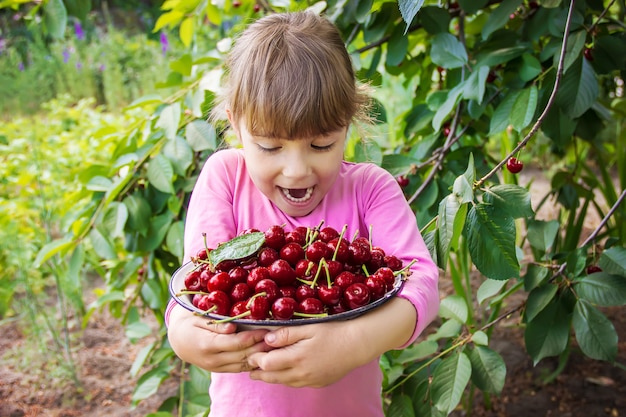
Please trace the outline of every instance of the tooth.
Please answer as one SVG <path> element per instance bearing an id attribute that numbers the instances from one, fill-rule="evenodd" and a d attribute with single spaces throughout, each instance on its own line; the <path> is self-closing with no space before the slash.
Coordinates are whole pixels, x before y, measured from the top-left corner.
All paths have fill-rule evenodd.
<path id="1" fill-rule="evenodd" d="M 289 192 L 289 189 L 285 188 L 281 189 L 286 198 L 291 201 L 296 202 L 300 202 L 307 201 L 311 196 L 313 191 L 313 187 L 308 187 L 304 196 L 300 198 L 296 198 L 292 196 Z"/>

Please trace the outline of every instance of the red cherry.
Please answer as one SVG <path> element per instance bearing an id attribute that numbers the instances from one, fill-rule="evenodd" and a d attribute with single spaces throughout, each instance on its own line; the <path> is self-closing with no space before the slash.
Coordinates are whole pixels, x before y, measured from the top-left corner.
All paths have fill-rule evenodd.
<path id="1" fill-rule="evenodd" d="M 326 272 L 328 272 L 328 274 L 331 280 L 334 280 L 342 271 L 343 273 L 343 265 L 341 262 L 337 261 L 336 261 L 331 260 L 327 261 L 321 272 L 323 274 L 322 278 L 326 280 Z"/>
<path id="2" fill-rule="evenodd" d="M 245 283 L 238 283 L 233 286 L 230 292 L 230 297 L 231 301 L 235 302 L 244 301 L 248 299 L 251 295 L 252 291 L 249 286 Z"/>
<path id="3" fill-rule="evenodd" d="M 401 188 L 406 188 L 409 184 L 409 178 L 405 175 L 401 175 L 397 177 L 396 178 L 396 179 L 398 183 Z"/>
<path id="4" fill-rule="evenodd" d="M 384 279 L 379 276 L 373 275 L 366 278 L 365 283 L 369 290 L 371 295 L 372 300 L 377 300 L 383 297 L 387 291 L 386 290 L 386 283 Z"/>
<path id="5" fill-rule="evenodd" d="M 317 296 L 317 288 L 306 284 L 302 284 L 297 287 L 296 288 L 296 292 L 295 296 L 296 300 L 300 302 L 301 301 L 308 298 L 316 298 Z"/>
<path id="6" fill-rule="evenodd" d="M 254 12 L 257 13 L 261 10 L 261 5 L 260 5 L 257 3 L 255 3 L 253 9 Z"/>
<path id="7" fill-rule="evenodd" d="M 231 282 L 233 285 L 239 283 L 245 283 L 247 279 L 248 274 L 247 270 L 240 266 L 239 266 L 232 269 L 228 272 Z"/>
<path id="8" fill-rule="evenodd" d="M 324 242 L 327 243 L 334 239 L 339 237 L 339 232 L 335 229 L 331 227 L 326 227 L 320 230 L 318 238 Z"/>
<path id="9" fill-rule="evenodd" d="M 333 255 L 325 242 L 317 240 L 307 247 L 306 252 L 306 258 L 312 262 L 317 263 L 323 258 L 329 259 Z"/>
<path id="10" fill-rule="evenodd" d="M 232 287 L 232 283 L 229 274 L 226 272 L 219 272 L 214 275 L 208 280 L 207 284 L 207 288 L 209 292 L 214 291 L 218 291 L 229 292 Z"/>
<path id="11" fill-rule="evenodd" d="M 264 232 L 265 236 L 265 245 L 279 251 L 281 247 L 285 245 L 285 234 L 283 226 L 274 225 Z"/>
<path id="12" fill-rule="evenodd" d="M 604 271 L 602 269 L 602 268 L 596 265 L 590 265 L 586 268 L 586 272 L 588 275 L 591 274 Z"/>
<path id="13" fill-rule="evenodd" d="M 370 272 L 378 270 L 380 268 L 385 266 L 385 262 L 384 258 L 385 256 L 383 252 L 376 250 L 377 251 L 372 250 L 371 252 L 371 256 L 370 260 L 366 263 L 367 270 Z"/>
<path id="14" fill-rule="evenodd" d="M 344 271 L 338 275 L 335 279 L 335 284 L 340 287 L 344 290 L 357 281 L 354 273 L 348 271 Z"/>
<path id="15" fill-rule="evenodd" d="M 306 245 L 306 235 L 302 233 L 299 231 L 293 230 L 295 231 L 288 232 L 285 236 L 285 242 L 288 243 L 292 243 L 290 242 L 296 243 L 302 246 Z"/>
<path id="16" fill-rule="evenodd" d="M 211 310 L 211 312 L 221 315 L 226 315 L 230 312 L 231 304 L 230 299 L 226 293 L 222 291 L 213 291 L 208 294 L 201 297 L 198 302 L 197 307 L 199 309 L 205 311 Z"/>
<path id="17" fill-rule="evenodd" d="M 188 273 L 184 280 L 185 288 L 190 291 L 199 291 L 201 288 L 201 280 L 200 278 L 202 271 L 198 269 L 195 269 Z"/>
<path id="18" fill-rule="evenodd" d="M 305 257 L 305 252 L 303 248 L 300 244 L 294 242 L 290 242 L 285 244 L 280 250 L 279 254 L 280 258 L 286 260 L 290 265 L 295 266 L 301 260 Z"/>
<path id="19" fill-rule="evenodd" d="M 317 298 L 307 298 L 299 302 L 297 309 L 298 313 L 311 314 L 320 314 L 324 312 L 324 307 L 322 302 Z"/>
<path id="20" fill-rule="evenodd" d="M 272 264 L 275 260 L 279 259 L 279 255 L 278 251 L 270 247 L 265 247 L 260 249 L 257 255 L 258 259 L 258 264 L 266 267 Z"/>
<path id="21" fill-rule="evenodd" d="M 233 260 L 225 260 L 216 265 L 215 267 L 216 271 L 228 272 L 229 271 L 238 265 L 237 261 Z"/>
<path id="22" fill-rule="evenodd" d="M 205 260 L 208 258 L 208 254 L 210 251 L 210 249 L 205 248 L 201 248 L 197 253 L 194 261 L 196 262 L 200 260 Z"/>
<path id="23" fill-rule="evenodd" d="M 386 286 L 391 287 L 394 285 L 395 281 L 395 277 L 394 272 L 391 268 L 387 267 L 382 267 L 377 270 L 372 275 L 380 278 L 385 282 Z"/>
<path id="24" fill-rule="evenodd" d="M 296 300 L 290 297 L 280 297 L 273 302 L 271 309 L 272 314 L 275 319 L 280 320 L 288 320 L 292 318 L 297 306 Z"/>
<path id="25" fill-rule="evenodd" d="M 240 1 L 236 1 L 236 0 L 232 2 L 232 7 L 234 8 L 238 8 L 240 7 L 242 3 Z"/>
<path id="26" fill-rule="evenodd" d="M 444 124 L 443 127 L 442 132 L 445 137 L 448 137 L 450 135 L 451 129 L 449 124 Z"/>
<path id="27" fill-rule="evenodd" d="M 492 83 L 497 79 L 497 75 L 494 71 L 490 71 L 487 76 L 486 81 L 488 83 Z"/>
<path id="28" fill-rule="evenodd" d="M 229 316 L 230 315 L 231 317 L 240 316 L 247 311 L 248 311 L 247 305 L 249 300 L 245 299 L 247 300 L 238 301 L 234 303 L 231 307 Z"/>
<path id="29" fill-rule="evenodd" d="M 371 258 L 371 253 L 369 248 L 369 244 L 366 246 L 357 242 L 354 242 L 349 245 L 349 256 L 350 262 L 357 265 L 361 265 L 367 263 Z"/>
<path id="30" fill-rule="evenodd" d="M 254 289 L 257 283 L 262 280 L 270 278 L 270 274 L 269 269 L 265 267 L 260 266 L 251 270 L 248 275 L 247 280 L 247 285 L 252 289 Z"/>
<path id="31" fill-rule="evenodd" d="M 585 58 L 589 61 L 593 61 L 594 60 L 592 48 L 585 48 L 583 54 Z"/>
<path id="32" fill-rule="evenodd" d="M 345 289 L 344 294 L 344 299 L 347 303 L 348 308 L 355 309 L 366 305 L 370 302 L 371 298 L 369 289 L 366 284 L 358 282 L 351 285 Z"/>
<path id="33" fill-rule="evenodd" d="M 510 157 L 512 158 L 509 158 L 506 164 L 507 170 L 512 173 L 515 174 L 519 173 L 523 169 L 524 165 L 523 162 L 514 157 Z"/>
<path id="34" fill-rule="evenodd" d="M 269 317 L 270 305 L 268 298 L 263 296 L 252 297 L 248 302 L 247 306 L 250 313 L 250 318 L 254 320 L 264 320 Z"/>
<path id="35" fill-rule="evenodd" d="M 290 285 L 291 286 L 283 286 L 279 287 L 279 290 L 280 296 L 285 297 L 296 298 L 296 288 Z"/>
<path id="36" fill-rule="evenodd" d="M 283 259 L 278 259 L 268 268 L 270 276 L 274 281 L 281 286 L 288 285 L 292 284 L 296 279 L 296 275 L 295 271 L 287 261 Z"/>
<path id="37" fill-rule="evenodd" d="M 305 279 L 308 278 L 312 279 L 317 273 L 318 265 L 312 262 L 307 259 L 300 259 L 296 264 L 295 269 L 297 277 Z"/>
<path id="38" fill-rule="evenodd" d="M 335 257 L 334 259 L 340 262 L 344 263 L 349 260 L 349 245 L 348 241 L 342 238 L 341 241 L 337 238 L 330 240 L 327 245 Z"/>
<path id="39" fill-rule="evenodd" d="M 385 257 L 385 263 L 389 269 L 390 268 L 393 271 L 398 271 L 402 269 L 403 265 L 402 266 L 402 262 L 400 259 L 393 255 L 388 255 L 386 256 Z"/>
<path id="40" fill-rule="evenodd" d="M 330 287 L 325 284 L 321 284 L 317 289 L 318 293 L 318 297 L 324 305 L 331 306 L 337 305 L 341 301 L 343 294 L 343 290 L 338 285 L 334 285 Z"/>
<path id="41" fill-rule="evenodd" d="M 280 293 L 278 286 L 274 280 L 270 279 L 263 279 L 257 283 L 254 290 L 256 294 L 263 293 L 267 294 L 264 296 L 267 297 L 269 302 L 271 303 L 278 298 Z"/>

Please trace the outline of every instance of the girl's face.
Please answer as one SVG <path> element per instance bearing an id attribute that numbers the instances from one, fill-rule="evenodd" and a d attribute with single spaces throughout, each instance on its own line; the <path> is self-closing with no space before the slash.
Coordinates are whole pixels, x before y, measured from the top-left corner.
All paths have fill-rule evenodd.
<path id="1" fill-rule="evenodd" d="M 347 128 L 323 136 L 308 138 L 300 138 L 291 140 L 270 138 L 252 135 L 243 123 L 233 124 L 232 125 L 243 146 L 245 161 L 252 180 L 258 189 L 286 214 L 295 217 L 304 216 L 310 213 L 318 205 L 334 183 L 340 170 L 343 159 Z"/>

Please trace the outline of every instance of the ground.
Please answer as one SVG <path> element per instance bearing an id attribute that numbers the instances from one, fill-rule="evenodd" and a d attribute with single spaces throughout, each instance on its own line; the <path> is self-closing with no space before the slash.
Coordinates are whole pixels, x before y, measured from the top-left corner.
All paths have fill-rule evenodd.
<path id="1" fill-rule="evenodd" d="M 177 388 L 170 379 L 154 396 L 131 409 L 131 397 L 136 378 L 131 377 L 130 370 L 136 355 L 143 345 L 131 345 L 118 321 L 102 310 L 92 316 L 85 330 L 75 330 L 80 346 L 74 351 L 81 387 L 74 384 L 60 384 L 59 379 L 46 364 L 46 358 L 36 357 L 32 336 L 23 334 L 17 322 L 5 322 L 1 325 L 0 354 L 3 364 L 0 370 L 0 417 L 142 417 L 156 410 L 162 401 L 175 394 Z M 507 378 L 502 394 L 486 402 L 482 395 L 476 397 L 471 415 L 483 417 L 545 417 L 549 416 L 570 417 L 611 417 L 626 416 L 626 371 L 607 363 L 586 358 L 573 342 L 571 355 L 565 367 L 551 383 L 544 382 L 558 366 L 557 358 L 544 359 L 535 367 L 525 351 L 522 330 L 519 326 L 519 316 L 515 314 L 499 323 L 493 334 L 490 346 L 502 355 L 507 365 Z M 623 307 L 603 310 L 613 323 L 619 336 L 618 363 L 626 365 L 626 315 Z M 450 284 L 443 278 L 441 288 L 443 297 L 449 290 Z M 598 221 L 591 216 L 586 226 L 590 231 Z M 454 411 L 454 417 L 466 416 L 465 411 Z M 511 299 L 509 308 L 515 307 L 515 299 Z M 543 187 L 538 181 L 533 187 Z M 427 331 L 434 331 L 434 324 Z"/>

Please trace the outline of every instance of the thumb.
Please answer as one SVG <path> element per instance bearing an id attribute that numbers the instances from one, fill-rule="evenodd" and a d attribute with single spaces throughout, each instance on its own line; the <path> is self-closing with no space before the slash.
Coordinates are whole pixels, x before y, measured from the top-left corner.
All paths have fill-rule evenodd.
<path id="1" fill-rule="evenodd" d="M 216 333 L 223 334 L 228 334 L 236 332 L 237 328 L 237 325 L 233 323 L 228 322 L 222 323 L 213 323 L 209 321 L 209 322 L 206 323 L 208 327 L 208 329 Z"/>
<path id="2" fill-rule="evenodd" d="M 291 345 L 303 338 L 298 331 L 298 326 L 285 326 L 287 327 L 282 327 L 274 331 L 268 332 L 265 336 L 265 341 L 270 347 L 278 348 L 286 346 Z"/>

